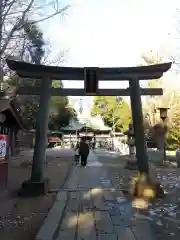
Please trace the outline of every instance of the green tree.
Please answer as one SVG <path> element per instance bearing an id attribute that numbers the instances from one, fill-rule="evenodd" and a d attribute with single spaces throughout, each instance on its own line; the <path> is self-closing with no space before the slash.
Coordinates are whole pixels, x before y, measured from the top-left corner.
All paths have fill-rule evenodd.
<path id="1" fill-rule="evenodd" d="M 91 114 L 94 115 L 101 115 L 104 120 L 105 124 L 106 124 L 111 127 L 113 127 L 113 122 L 116 130 L 117 131 L 125 131 L 127 128 L 131 120 L 131 110 L 129 104 L 123 99 L 118 97 L 118 101 L 117 102 L 117 97 L 113 96 L 114 97 L 106 96 L 99 96 L 95 97 L 93 105 L 91 110 Z"/>
<path id="2" fill-rule="evenodd" d="M 27 60 L 32 63 L 39 64 L 40 64 L 45 52 L 45 43 L 44 41 L 42 32 L 41 32 L 36 24 L 31 24 L 28 20 L 24 23 L 23 30 L 24 28 L 25 39 L 24 46 L 21 53 L 20 54 L 20 59 L 23 60 Z M 24 118 L 27 119 L 29 124 L 30 128 L 35 128 L 36 124 L 36 118 L 39 106 L 39 96 L 31 96 L 27 95 L 29 96 L 19 96 L 19 99 L 22 105 Z M 40 81 L 36 81 L 33 79 L 25 79 L 19 78 L 16 74 L 11 72 L 9 76 L 7 81 L 8 85 L 12 88 L 13 87 L 17 88 L 20 86 L 38 86 L 40 85 Z"/>
<path id="3" fill-rule="evenodd" d="M 167 140 L 170 147 L 174 147 L 176 145 L 180 145 L 180 95 L 178 89 L 177 92 L 174 92 L 173 103 L 168 111 L 168 123 L 167 121 L 168 129 L 168 133 Z"/>
<path id="4" fill-rule="evenodd" d="M 40 64 L 43 59 L 45 52 L 46 48 L 46 44 L 43 38 L 43 35 L 36 25 L 32 24 L 27 21 L 24 27 L 25 28 L 25 32 L 27 36 L 26 47 L 23 53 L 22 59 L 27 59 L 31 62 L 36 64 Z M 76 114 L 74 110 L 68 106 L 69 102 L 67 97 L 61 96 L 51 96 L 50 118 L 50 122 L 49 127 L 53 129 L 59 130 L 63 126 L 67 125 L 72 117 L 76 117 Z M 21 96 L 19 97 L 23 106 L 23 110 L 24 116 L 29 122 L 31 128 L 35 128 L 36 124 L 36 118 L 39 106 L 39 96 L 31 96 Z M 11 73 L 7 81 L 10 87 L 14 87 L 18 88 L 20 86 L 33 86 L 40 87 L 41 81 L 37 81 L 33 79 L 23 79 L 19 78 L 15 73 Z M 63 87 L 62 81 L 58 80 L 54 80 L 51 87 L 56 88 Z"/>
<path id="5" fill-rule="evenodd" d="M 70 106 L 69 107 L 69 102 L 68 97 L 64 96 L 52 96 L 51 98 L 50 113 L 49 125 L 49 129 L 56 130 L 60 130 L 60 128 L 69 124 L 70 119 L 74 118 L 76 119 L 77 118 L 77 114 L 74 108 Z M 19 100 L 21 104 L 24 118 L 27 119 L 31 128 L 35 128 L 36 126 L 36 118 L 39 106 L 39 97 L 29 96 L 19 96 Z M 26 80 L 22 81 L 16 74 L 11 74 L 8 80 L 7 81 L 10 86 L 10 87 L 14 87 L 18 88 L 20 85 L 22 86 L 21 82 L 25 82 L 27 86 L 27 84 Z M 62 82 L 59 80 L 55 80 L 57 81 L 53 81 L 52 87 L 63 87 Z"/>
<path id="6" fill-rule="evenodd" d="M 54 115 L 51 115 L 49 123 L 49 129 L 53 130 L 57 130 L 57 131 L 61 129 L 62 127 L 67 126 L 72 118 L 77 119 L 77 114 L 75 110 L 76 109 L 74 109 L 70 107 L 65 107 L 61 105 L 61 106 L 58 107 L 58 113 Z"/>
<path id="7" fill-rule="evenodd" d="M 69 101 L 67 96 L 52 96 L 51 99 L 50 118 L 49 125 L 49 129 L 56 130 L 60 130 L 60 128 L 68 125 L 70 120 L 73 118 L 77 119 L 77 114 L 74 108 L 73 108 L 69 105 Z M 54 88 L 63 88 L 63 86 L 62 81 L 58 80 L 54 80 L 56 81 L 53 81 L 52 86 Z"/>
<path id="8" fill-rule="evenodd" d="M 37 25 L 32 23 L 32 22 L 27 20 L 24 25 L 23 27 L 26 37 L 27 42 L 26 43 L 26 49 L 27 49 L 29 53 L 31 58 L 31 62 L 34 63 L 39 64 L 41 63 L 43 58 L 45 54 L 45 48 L 46 44 L 43 37 L 43 34 L 39 29 Z"/>

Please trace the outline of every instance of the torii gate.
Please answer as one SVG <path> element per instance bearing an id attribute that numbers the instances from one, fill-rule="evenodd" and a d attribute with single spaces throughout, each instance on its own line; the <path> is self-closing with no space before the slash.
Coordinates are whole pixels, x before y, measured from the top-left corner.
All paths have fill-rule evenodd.
<path id="1" fill-rule="evenodd" d="M 41 87 L 21 87 L 17 90 L 17 94 L 32 95 L 40 95 L 40 105 L 36 128 L 36 136 L 31 177 L 31 179 L 23 183 L 22 186 L 23 194 L 32 194 L 32 192 L 37 195 L 40 194 L 45 193 L 47 189 L 47 181 L 43 178 L 46 142 L 48 124 L 49 108 L 50 100 L 51 96 L 89 96 L 87 95 L 96 96 L 130 96 L 133 122 L 135 138 L 136 152 L 138 168 L 141 173 L 148 173 L 148 160 L 146 148 L 143 124 L 143 115 L 142 110 L 141 95 L 162 95 L 164 91 L 160 88 L 140 88 L 139 80 L 143 80 L 158 79 L 162 77 L 164 72 L 168 71 L 171 67 L 171 62 L 167 63 L 147 66 L 135 67 L 109 68 L 95 68 L 59 67 L 38 65 L 22 62 L 7 59 L 7 64 L 10 69 L 15 71 L 19 77 L 37 79 L 41 80 Z M 80 80 L 84 81 L 84 89 L 72 89 L 52 88 L 52 80 Z M 129 88 L 125 89 L 99 89 L 98 84 L 98 80 L 109 81 L 118 81 L 129 80 Z"/>

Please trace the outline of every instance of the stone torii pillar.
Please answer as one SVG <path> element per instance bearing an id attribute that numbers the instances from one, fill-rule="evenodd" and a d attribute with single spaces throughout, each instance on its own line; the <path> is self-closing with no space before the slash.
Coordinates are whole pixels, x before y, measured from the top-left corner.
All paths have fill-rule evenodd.
<path id="1" fill-rule="evenodd" d="M 22 183 L 22 187 L 19 193 L 20 195 L 24 196 L 28 196 L 45 194 L 48 192 L 49 186 L 49 179 L 45 178 L 44 177 L 44 170 L 46 159 L 47 134 L 49 118 L 49 112 L 51 95 L 51 91 L 52 81 L 51 77 L 47 75 L 47 76 L 42 79 L 41 82 L 40 100 L 39 105 L 39 110 L 37 116 L 36 126 L 35 141 L 33 160 L 31 175 L 31 176 L 30 180 L 25 181 Z"/>
<path id="2" fill-rule="evenodd" d="M 46 157 L 45 153 L 47 144 L 47 134 L 49 118 L 49 111 L 51 95 L 51 91 L 52 81 L 51 77 L 48 76 L 43 79 L 42 78 L 41 87 L 40 98 L 39 109 L 37 119 L 36 128 L 36 132 L 35 143 L 33 160 L 34 164 L 32 166 L 31 178 L 31 182 L 41 182 L 44 177 L 43 175 L 44 163 L 46 161 Z M 37 159 L 41 159 L 38 162 Z"/>
<path id="3" fill-rule="evenodd" d="M 146 145 L 144 130 L 143 121 L 143 116 L 141 99 L 140 90 L 139 80 L 135 78 L 136 79 L 129 80 L 130 92 L 130 96 L 132 113 L 133 125 L 135 136 L 136 156 L 138 160 L 137 163 L 139 171 L 142 172 L 148 173 L 149 169 L 148 168 L 148 159 Z"/>

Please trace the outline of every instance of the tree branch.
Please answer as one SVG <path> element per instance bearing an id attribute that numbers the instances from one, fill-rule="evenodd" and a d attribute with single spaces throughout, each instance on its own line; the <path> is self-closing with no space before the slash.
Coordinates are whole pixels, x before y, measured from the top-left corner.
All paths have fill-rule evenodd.
<path id="1" fill-rule="evenodd" d="M 26 17 L 26 15 L 31 8 L 35 0 L 31 0 L 29 4 L 26 9 L 25 9 L 21 18 L 21 19 L 18 20 L 17 24 L 14 25 L 9 34 L 6 40 L 6 41 L 2 47 L 0 53 L 0 57 L 1 57 L 5 50 L 9 42 L 15 31 L 19 30 L 22 25 L 23 24 Z"/>
<path id="2" fill-rule="evenodd" d="M 14 25 L 6 38 L 2 47 L 0 50 L 0 58 L 3 55 L 11 39 L 16 31 L 19 31 L 24 27 L 26 18 L 33 5 L 35 0 L 31 0 L 26 9 L 24 10 L 22 15 L 20 19 L 18 19 L 16 24 Z M 60 9 L 54 13 L 40 19 L 34 21 L 30 21 L 31 24 L 36 24 L 47 20 L 60 14 L 61 14 L 67 10 L 70 6 L 71 5 L 68 5 Z M 15 0 L 13 0 L 12 4 L 13 2 L 14 4 Z M 12 7 L 13 5 L 11 4 L 10 6 Z M 7 14 L 6 15 L 7 17 Z"/>
<path id="3" fill-rule="evenodd" d="M 12 7 L 16 1 L 17 0 L 14 0 L 11 2 L 10 3 L 7 7 L 7 9 L 5 13 L 4 12 L 1 22 L 2 20 L 2 25 L 3 25 L 7 15 L 8 15 L 9 12 Z M 6 4 L 7 4 L 7 3 L 6 2 Z"/>
<path id="4" fill-rule="evenodd" d="M 31 24 L 34 24 L 42 22 L 47 20 L 53 17 L 63 13 L 64 12 L 68 9 L 69 9 L 70 5 L 68 5 L 58 11 L 48 16 L 43 18 L 36 21 L 30 21 Z"/>

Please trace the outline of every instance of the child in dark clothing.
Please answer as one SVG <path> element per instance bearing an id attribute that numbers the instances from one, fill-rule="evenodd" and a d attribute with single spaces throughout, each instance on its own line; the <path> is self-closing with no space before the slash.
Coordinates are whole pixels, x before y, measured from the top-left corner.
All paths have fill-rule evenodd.
<path id="1" fill-rule="evenodd" d="M 83 138 L 82 137 L 80 144 L 79 150 L 79 154 L 81 157 L 81 166 L 85 167 L 87 163 L 87 159 L 89 154 L 89 146 L 85 139 Z"/>
<path id="2" fill-rule="evenodd" d="M 75 150 L 75 160 L 77 165 L 79 162 L 80 155 L 79 154 L 79 150 L 80 146 L 79 142 L 77 142 Z"/>

